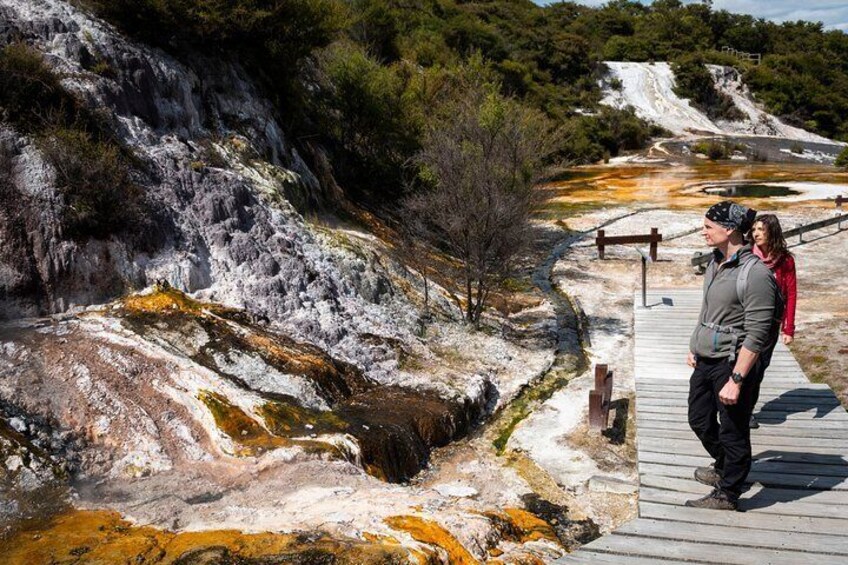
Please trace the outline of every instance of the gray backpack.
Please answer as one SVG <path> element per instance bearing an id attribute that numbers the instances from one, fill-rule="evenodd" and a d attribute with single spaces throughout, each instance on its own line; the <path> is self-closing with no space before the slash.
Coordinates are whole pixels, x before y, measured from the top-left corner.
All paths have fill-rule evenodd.
<path id="1" fill-rule="evenodd" d="M 769 348 L 775 344 L 780 334 L 781 327 L 786 305 L 786 300 L 778 286 L 775 298 L 775 305 L 772 320 L 772 326 L 769 333 L 769 341 L 766 343 Z M 744 300 L 749 274 L 752 267 L 758 258 L 752 253 L 741 266 L 737 276 L 737 281 L 736 288 L 738 300 L 744 304 Z"/>
<path id="2" fill-rule="evenodd" d="M 785 299 L 778 287 L 775 299 L 775 305 L 768 340 L 764 349 L 771 349 L 776 343 L 779 336 L 785 308 Z M 736 292 L 739 301 L 743 306 L 750 272 L 754 264 L 760 259 L 751 253 L 743 262 L 737 273 Z M 741 334 L 737 328 L 708 322 L 701 322 L 702 325 L 718 332 L 730 334 L 732 341 L 731 353 L 728 358 L 731 363 L 735 361 L 737 345 Z M 706 276 L 713 276 L 717 265 L 713 259 L 708 266 Z"/>

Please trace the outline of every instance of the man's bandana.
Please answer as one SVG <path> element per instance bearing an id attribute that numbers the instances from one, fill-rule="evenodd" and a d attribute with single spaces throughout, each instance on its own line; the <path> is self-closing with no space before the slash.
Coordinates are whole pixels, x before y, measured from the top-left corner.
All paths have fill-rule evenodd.
<path id="1" fill-rule="evenodd" d="M 730 201 L 723 201 L 712 206 L 706 213 L 707 218 L 729 229 L 737 230 L 744 234 L 748 232 L 753 226 L 754 220 L 756 216 L 756 211 Z"/>

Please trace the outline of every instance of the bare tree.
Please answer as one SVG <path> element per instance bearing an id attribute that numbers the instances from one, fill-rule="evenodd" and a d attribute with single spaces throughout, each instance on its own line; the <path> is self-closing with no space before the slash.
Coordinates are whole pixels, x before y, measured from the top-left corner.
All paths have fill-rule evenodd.
<path id="1" fill-rule="evenodd" d="M 459 263 L 459 281 L 463 288 L 465 305 L 460 305 L 466 321 L 477 325 L 490 292 L 509 274 L 517 257 L 525 248 L 528 241 L 530 216 L 534 201 L 533 186 L 540 176 L 542 160 L 548 152 L 550 127 L 542 115 L 511 99 L 500 96 L 493 85 L 471 85 L 444 106 L 424 138 L 422 149 L 415 158 L 425 188 L 405 200 L 405 212 L 416 232 L 431 244 L 453 256 Z"/>

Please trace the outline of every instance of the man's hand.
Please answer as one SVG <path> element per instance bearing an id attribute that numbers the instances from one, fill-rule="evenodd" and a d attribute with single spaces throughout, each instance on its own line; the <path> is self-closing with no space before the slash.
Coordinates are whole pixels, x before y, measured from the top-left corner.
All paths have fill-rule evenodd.
<path id="1" fill-rule="evenodd" d="M 732 379 L 729 379 L 720 392 L 719 397 L 721 402 L 726 405 L 736 405 L 740 393 L 741 385 L 735 383 Z"/>
<path id="2" fill-rule="evenodd" d="M 693 368 L 696 366 L 696 361 L 695 354 L 690 351 L 687 356 L 687 365 Z"/>
<path id="3" fill-rule="evenodd" d="M 790 344 L 794 341 L 794 337 L 786 334 L 782 334 L 782 340 L 785 346 Z"/>

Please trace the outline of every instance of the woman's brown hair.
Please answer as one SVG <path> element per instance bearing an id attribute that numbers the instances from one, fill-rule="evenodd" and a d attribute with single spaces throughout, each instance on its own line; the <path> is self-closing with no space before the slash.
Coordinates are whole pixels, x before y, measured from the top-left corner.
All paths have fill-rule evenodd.
<path id="1" fill-rule="evenodd" d="M 780 260 L 787 255 L 791 255 L 787 248 L 786 242 L 779 220 L 775 214 L 761 214 L 756 216 L 753 224 L 762 223 L 765 229 L 769 250 L 769 255 L 776 260 Z"/>

